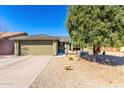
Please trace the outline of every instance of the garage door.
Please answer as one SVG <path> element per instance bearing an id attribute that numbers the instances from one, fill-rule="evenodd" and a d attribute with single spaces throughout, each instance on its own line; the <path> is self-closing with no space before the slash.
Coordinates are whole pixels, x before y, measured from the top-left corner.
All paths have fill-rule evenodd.
<path id="1" fill-rule="evenodd" d="M 20 50 L 22 56 L 23 55 L 52 55 L 53 47 L 53 41 L 21 41 L 20 44 L 21 48 L 20 46 L 21 50 L 20 48 L 21 52 Z"/>

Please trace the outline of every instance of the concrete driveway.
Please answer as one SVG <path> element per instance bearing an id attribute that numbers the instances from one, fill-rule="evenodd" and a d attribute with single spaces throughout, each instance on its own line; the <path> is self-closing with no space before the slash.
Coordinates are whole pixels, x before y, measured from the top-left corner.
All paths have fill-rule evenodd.
<path id="1" fill-rule="evenodd" d="M 22 57 L 12 58 L 9 60 L 5 60 L 7 61 L 0 62 L 0 88 L 28 88 L 30 85 L 35 79 L 43 69 L 50 61 L 52 57 L 53 56 L 24 56 Z"/>

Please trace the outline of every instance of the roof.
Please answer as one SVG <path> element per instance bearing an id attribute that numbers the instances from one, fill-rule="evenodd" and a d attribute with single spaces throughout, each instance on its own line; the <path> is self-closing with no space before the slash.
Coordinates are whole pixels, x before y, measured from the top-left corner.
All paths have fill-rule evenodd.
<path id="1" fill-rule="evenodd" d="M 60 42 L 69 42 L 70 41 L 68 36 L 55 36 L 58 37 Z"/>
<path id="2" fill-rule="evenodd" d="M 20 36 L 18 37 L 10 38 L 10 40 L 59 40 L 59 38 L 51 36 Z"/>
<path id="3" fill-rule="evenodd" d="M 23 36 L 28 34 L 24 32 L 0 32 L 0 39 L 7 38 L 9 38 L 13 37 L 22 36 L 23 34 Z"/>
<path id="4" fill-rule="evenodd" d="M 52 36 L 45 34 L 35 34 L 37 35 L 25 36 L 20 36 L 12 38 L 9 39 L 12 40 L 59 40 L 61 42 L 69 42 L 69 37 L 67 36 Z"/>

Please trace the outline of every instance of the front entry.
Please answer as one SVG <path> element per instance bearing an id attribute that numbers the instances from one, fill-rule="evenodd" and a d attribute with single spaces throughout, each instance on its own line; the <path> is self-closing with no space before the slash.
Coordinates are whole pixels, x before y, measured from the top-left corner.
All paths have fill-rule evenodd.
<path id="1" fill-rule="evenodd" d="M 62 53 L 64 54 L 66 52 L 64 51 L 65 49 L 65 44 L 66 43 L 62 42 L 57 43 L 59 44 L 59 51 L 57 52 Z"/>

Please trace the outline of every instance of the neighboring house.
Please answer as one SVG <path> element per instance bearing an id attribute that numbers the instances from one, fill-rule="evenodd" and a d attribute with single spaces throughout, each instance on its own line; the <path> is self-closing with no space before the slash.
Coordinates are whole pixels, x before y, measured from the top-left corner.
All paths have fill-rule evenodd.
<path id="1" fill-rule="evenodd" d="M 14 54 L 14 41 L 10 41 L 9 38 L 21 36 L 25 36 L 28 34 L 21 32 L 0 32 L 0 55 L 10 55 Z"/>
<path id="2" fill-rule="evenodd" d="M 101 51 L 105 51 L 112 52 L 122 52 L 120 51 L 121 47 L 116 48 L 114 47 L 101 47 Z"/>
<path id="3" fill-rule="evenodd" d="M 69 43 L 69 39 L 68 37 L 60 36 L 52 36 L 41 34 L 40 35 L 24 36 L 22 36 L 16 37 L 9 39 L 13 41 L 14 39 L 15 43 L 15 55 L 57 55 L 58 53 L 59 52 L 63 52 L 68 49 L 69 49 L 70 44 Z"/>

